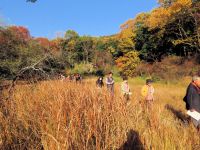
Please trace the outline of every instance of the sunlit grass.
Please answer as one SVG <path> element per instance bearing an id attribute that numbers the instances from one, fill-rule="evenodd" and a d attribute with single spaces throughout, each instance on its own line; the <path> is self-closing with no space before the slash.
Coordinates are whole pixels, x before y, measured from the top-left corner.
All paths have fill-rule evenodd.
<path id="1" fill-rule="evenodd" d="M 155 101 L 151 111 L 147 111 L 143 104 L 143 100 L 140 95 L 140 89 L 145 84 L 145 80 L 141 78 L 129 79 L 130 87 L 133 94 L 129 103 L 126 105 L 120 93 L 120 79 L 118 79 L 115 85 L 115 94 L 114 98 L 110 97 L 105 88 L 100 90 L 95 87 L 95 78 L 86 80 L 81 84 L 77 84 L 69 82 L 55 81 L 47 81 L 32 85 L 17 86 L 12 99 L 12 103 L 8 105 L 10 113 L 9 117 L 5 117 L 1 118 L 3 132 L 1 134 L 2 144 L 4 141 L 4 148 L 20 149 L 26 147 L 30 149 L 115 149 L 123 149 L 131 146 L 140 149 L 164 149 L 168 150 L 175 149 L 194 149 L 200 147 L 200 137 L 196 130 L 191 123 L 187 125 L 182 122 L 180 117 L 177 117 L 177 113 L 185 114 L 185 107 L 182 99 L 184 95 L 189 79 L 185 79 L 179 83 L 175 84 L 154 83 L 155 91 Z M 129 139 L 129 133 L 133 134 L 131 143 Z M 167 104 L 172 109 L 167 109 Z"/>

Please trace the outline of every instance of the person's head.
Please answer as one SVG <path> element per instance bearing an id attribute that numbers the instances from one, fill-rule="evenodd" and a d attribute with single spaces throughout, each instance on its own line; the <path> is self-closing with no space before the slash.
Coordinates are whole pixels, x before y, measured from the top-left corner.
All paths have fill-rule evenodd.
<path id="1" fill-rule="evenodd" d="M 122 78 L 124 82 L 127 82 L 128 81 L 128 77 L 127 76 L 123 76 Z"/>
<path id="2" fill-rule="evenodd" d="M 151 85 L 153 81 L 151 79 L 147 79 L 146 81 L 146 85 Z"/>
<path id="3" fill-rule="evenodd" d="M 99 80 L 102 81 L 103 79 L 103 77 L 99 77 Z"/>
<path id="4" fill-rule="evenodd" d="M 193 82 L 199 87 L 200 87 L 200 77 L 198 76 L 193 76 L 192 81 Z"/>
<path id="5" fill-rule="evenodd" d="M 113 73 L 111 72 L 109 72 L 109 77 L 112 77 Z"/>

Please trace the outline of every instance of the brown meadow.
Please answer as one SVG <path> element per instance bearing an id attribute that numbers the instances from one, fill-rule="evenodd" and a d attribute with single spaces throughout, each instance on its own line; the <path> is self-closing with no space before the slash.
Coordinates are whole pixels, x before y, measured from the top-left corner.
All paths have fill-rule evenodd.
<path id="1" fill-rule="evenodd" d="M 191 123 L 188 123 L 188 118 L 185 114 L 184 104 L 182 100 L 189 80 L 186 79 L 179 83 L 168 84 L 160 83 L 155 83 L 155 102 L 151 111 L 146 111 L 143 105 L 143 101 L 140 95 L 140 90 L 145 81 L 138 79 L 131 79 L 130 82 L 132 92 L 131 101 L 126 105 L 120 93 L 119 82 L 115 86 L 115 96 L 111 97 L 105 89 L 96 89 L 94 79 L 86 80 L 82 84 L 78 84 L 70 82 L 54 81 L 46 81 L 30 85 L 20 85 L 15 87 L 15 90 L 11 98 L 2 108 L 0 117 L 1 121 L 1 149 L 45 149 L 50 150 L 55 149 L 59 150 L 68 149 L 95 149 L 99 150 L 114 149 L 160 149 L 164 150 L 181 149 L 200 149 L 200 137 L 196 130 Z"/>

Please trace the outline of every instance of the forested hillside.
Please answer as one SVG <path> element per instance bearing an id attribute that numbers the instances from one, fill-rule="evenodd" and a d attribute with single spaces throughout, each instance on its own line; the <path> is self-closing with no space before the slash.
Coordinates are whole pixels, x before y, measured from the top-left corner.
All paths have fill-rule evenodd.
<path id="1" fill-rule="evenodd" d="M 47 74 L 50 76 L 54 76 L 61 73 L 64 74 L 74 73 L 78 72 L 82 74 L 105 74 L 111 70 L 118 71 L 129 76 L 141 75 L 141 68 L 145 65 L 159 63 L 166 59 L 173 60 L 168 66 L 173 65 L 192 63 L 193 69 L 189 65 L 190 72 L 194 72 L 198 71 L 200 48 L 200 1 L 182 0 L 159 0 L 159 6 L 150 12 L 144 12 L 139 14 L 134 18 L 129 20 L 120 26 L 121 32 L 114 35 L 101 37 L 81 36 L 75 31 L 71 30 L 66 31 L 65 36 L 63 37 L 52 39 L 51 40 L 43 37 L 32 37 L 27 28 L 19 26 L 1 26 L 0 31 L 0 77 L 4 79 L 11 79 L 22 69 L 29 66 L 35 66 L 25 72 L 30 76 L 37 74 Z M 148 74 L 143 69 L 142 74 Z M 138 70 L 138 65 L 140 69 Z"/>

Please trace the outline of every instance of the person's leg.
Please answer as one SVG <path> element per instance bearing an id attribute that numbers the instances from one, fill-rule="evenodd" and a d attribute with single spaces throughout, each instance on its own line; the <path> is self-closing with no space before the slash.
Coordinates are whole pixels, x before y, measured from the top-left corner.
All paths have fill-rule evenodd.
<path id="1" fill-rule="evenodd" d="M 110 87 L 111 86 L 107 85 L 107 91 L 110 92 Z"/>
<path id="2" fill-rule="evenodd" d="M 149 108 L 148 104 L 149 106 L 148 100 L 145 100 L 145 111 L 148 111 L 148 106 Z"/>
<path id="3" fill-rule="evenodd" d="M 111 95 L 113 98 L 114 94 L 114 85 L 111 85 L 111 90 L 110 88 L 111 92 Z"/>
<path id="4" fill-rule="evenodd" d="M 152 107 L 152 102 L 154 101 L 150 100 L 146 100 L 146 109 L 147 111 L 151 111 Z"/>
<path id="5" fill-rule="evenodd" d="M 123 98 L 125 103 L 127 104 L 128 100 L 127 94 L 125 93 L 124 92 Z"/>
<path id="6" fill-rule="evenodd" d="M 126 94 L 126 100 L 128 103 L 130 99 L 129 94 Z"/>

